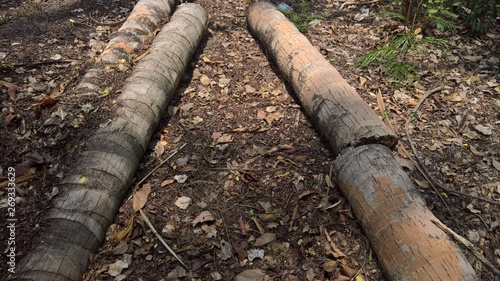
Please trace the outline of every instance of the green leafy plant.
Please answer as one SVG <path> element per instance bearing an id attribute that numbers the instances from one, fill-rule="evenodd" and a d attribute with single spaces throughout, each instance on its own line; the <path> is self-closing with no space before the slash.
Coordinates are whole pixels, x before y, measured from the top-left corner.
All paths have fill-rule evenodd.
<path id="1" fill-rule="evenodd" d="M 484 33 L 496 24 L 496 20 L 499 14 L 500 6 L 500 2 L 497 0 L 466 0 L 463 6 L 462 10 L 465 17 L 465 21 L 471 28 L 474 33 Z"/>
<path id="2" fill-rule="evenodd" d="M 434 24 L 437 29 L 441 31 L 449 30 L 456 31 L 456 25 L 451 20 L 457 19 L 458 15 L 452 12 L 452 8 L 457 6 L 461 3 L 454 0 L 405 0 L 396 3 L 401 6 L 401 13 L 397 17 L 405 22 L 410 29 L 410 33 L 415 33 L 418 29 L 423 30 L 431 24 Z M 396 17 L 397 13 L 392 12 L 392 16 Z"/>
<path id="3" fill-rule="evenodd" d="M 408 57 L 414 54 L 418 51 L 419 47 L 425 44 L 431 44 L 446 48 L 448 47 L 445 41 L 441 39 L 430 37 L 419 39 L 419 37 L 411 33 L 402 33 L 391 38 L 388 44 L 384 47 L 370 51 L 354 63 L 356 67 L 363 68 L 370 66 L 380 66 L 383 73 L 387 74 L 392 82 L 402 83 L 410 79 L 414 80 L 418 80 L 417 71 L 414 64 L 408 61 Z"/>

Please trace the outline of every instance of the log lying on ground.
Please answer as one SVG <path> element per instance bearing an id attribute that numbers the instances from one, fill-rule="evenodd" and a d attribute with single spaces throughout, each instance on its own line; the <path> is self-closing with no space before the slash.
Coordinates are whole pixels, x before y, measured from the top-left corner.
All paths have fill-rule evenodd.
<path id="1" fill-rule="evenodd" d="M 335 161 L 335 174 L 340 187 L 371 242 L 373 248 L 391 280 L 476 280 L 474 270 L 457 247 L 441 229 L 430 221 L 437 219 L 426 206 L 407 175 L 396 162 L 389 149 L 381 145 L 376 144 L 346 149 Z"/>
<path id="2" fill-rule="evenodd" d="M 130 63 L 130 54 L 143 42 L 148 38 L 152 37 L 153 33 L 167 17 L 171 15 L 176 6 L 181 0 L 140 0 L 135 6 L 128 18 L 109 42 L 100 57 L 100 61 L 106 64 Z"/>
<path id="3" fill-rule="evenodd" d="M 382 143 L 392 148 L 397 143 L 397 139 L 393 132 L 389 130 L 376 114 L 357 93 L 354 88 L 347 83 L 333 66 L 328 62 L 324 58 L 284 15 L 277 11 L 273 5 L 267 2 L 261 2 L 249 8 L 248 17 L 249 30 L 264 44 L 270 55 L 275 61 L 282 74 L 292 86 L 302 105 L 308 114 L 312 121 L 329 142 L 336 155 L 349 146 L 356 146 L 368 143 Z"/>
<path id="4" fill-rule="evenodd" d="M 48 215 L 49 228 L 43 233 L 39 243 L 34 250 L 21 260 L 15 280 L 57 281 L 62 280 L 80 280 L 87 266 L 90 255 L 94 253 L 104 240 L 106 230 L 111 223 L 131 183 L 132 179 L 150 139 L 188 64 L 190 59 L 204 35 L 207 27 L 207 14 L 201 6 L 193 4 L 183 4 L 177 10 L 168 24 L 162 29 L 153 42 L 150 54 L 140 61 L 134 70 L 131 77 L 127 79 L 123 88 L 115 118 L 108 126 L 100 129 L 89 140 L 76 166 L 63 180 L 58 187 L 61 192 L 55 199 L 53 208 Z"/>
<path id="5" fill-rule="evenodd" d="M 258 2 L 249 8 L 248 17 L 249 28 L 264 46 L 275 61 L 280 71 L 292 86 L 307 113 L 320 133 L 326 138 L 335 154 L 341 154 L 336 161 L 336 176 L 342 190 L 353 207 L 356 217 L 362 224 L 384 269 L 391 280 L 462 280 L 476 280 L 475 272 L 458 247 L 438 228 L 430 221 L 435 218 L 418 195 L 408 177 L 395 161 L 389 148 L 393 148 L 396 143 L 396 138 L 375 113 L 358 95 L 355 91 L 294 26 L 269 2 Z"/>
<path id="6" fill-rule="evenodd" d="M 179 0 L 140 0 L 134 7 L 134 9 L 118 31 L 109 42 L 99 57 L 98 62 L 100 62 L 99 67 L 98 66 L 88 70 L 77 86 L 75 90 L 80 96 L 101 95 L 104 89 L 101 89 L 102 85 L 98 82 L 101 77 L 106 74 L 103 65 L 114 66 L 121 64 L 119 63 L 128 64 L 131 62 L 130 55 L 147 39 L 152 37 L 154 32 L 158 29 L 160 24 L 168 18 L 179 4 Z"/>

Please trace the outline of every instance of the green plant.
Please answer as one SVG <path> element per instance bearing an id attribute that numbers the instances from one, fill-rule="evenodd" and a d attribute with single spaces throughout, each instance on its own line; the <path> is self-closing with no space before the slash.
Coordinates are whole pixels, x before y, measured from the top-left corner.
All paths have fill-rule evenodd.
<path id="1" fill-rule="evenodd" d="M 465 16 L 465 21 L 471 28 L 474 33 L 484 33 L 496 24 L 496 20 L 499 14 L 500 5 L 500 1 L 496 0 L 465 0 L 463 12 Z"/>
<path id="2" fill-rule="evenodd" d="M 292 11 L 287 11 L 279 9 L 278 10 L 284 14 L 297 28 L 300 32 L 305 33 L 306 33 L 310 22 L 316 19 L 324 19 L 324 16 L 320 15 L 315 15 L 305 16 L 304 14 L 308 11 L 310 7 L 310 3 L 306 1 L 303 1 L 298 4 L 297 9 L 298 12 L 296 13 Z"/>
<path id="3" fill-rule="evenodd" d="M 419 39 L 419 37 L 412 33 L 403 33 L 392 37 L 387 46 L 378 49 L 372 50 L 367 53 L 354 63 L 356 67 L 363 68 L 370 66 L 380 66 L 383 73 L 387 74 L 390 78 L 390 82 L 402 83 L 410 79 L 414 80 L 418 80 L 417 71 L 414 64 L 408 61 L 408 56 L 412 55 L 418 51 L 419 47 L 425 44 L 432 44 L 440 47 L 447 48 L 447 45 L 445 41 L 441 39 L 430 37 Z"/>
<path id="4" fill-rule="evenodd" d="M 442 31 L 449 30 L 456 31 L 456 25 L 450 21 L 456 19 L 458 15 L 449 10 L 461 4 L 454 0 L 403 0 L 394 2 L 393 4 L 400 7 L 400 12 L 388 11 L 380 12 L 381 15 L 401 20 L 407 25 L 410 33 L 419 33 L 431 24 L 434 24 L 436 28 Z"/>

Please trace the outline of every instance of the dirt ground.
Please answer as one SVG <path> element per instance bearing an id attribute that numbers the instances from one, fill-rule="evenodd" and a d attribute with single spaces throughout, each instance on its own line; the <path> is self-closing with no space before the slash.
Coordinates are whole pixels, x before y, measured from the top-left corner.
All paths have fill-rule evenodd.
<path id="1" fill-rule="evenodd" d="M 85 280 L 230 280 L 246 270 L 251 280 L 263 272 L 268 280 L 385 280 L 384 274 L 363 232 L 331 175 L 331 164 L 335 157 L 309 122 L 294 95 L 264 51 L 247 29 L 245 15 L 250 2 L 241 0 L 195 0 L 207 10 L 210 20 L 208 31 L 178 89 L 178 93 L 152 139 L 128 198 L 121 207 L 105 243 L 91 261 Z M 102 95 L 81 96 L 72 91 L 119 25 L 101 23 L 118 22 L 129 14 L 136 2 L 124 0 L 110 1 L 87 0 L 75 1 L 38 0 L 24 1 L 0 0 L 0 80 L 17 86 L 16 93 L 0 83 L 1 123 L 0 140 L 2 183 L 9 167 L 15 167 L 17 178 L 17 253 L 20 260 L 35 244 L 47 223 L 43 220 L 58 190 L 54 188 L 74 163 L 86 138 L 107 121 L 124 80 L 132 70 L 111 71 L 101 78 Z M 404 125 L 425 92 L 439 86 L 444 87 L 424 101 L 417 119 L 410 124 L 410 135 L 416 145 L 417 156 L 430 172 L 431 177 L 462 193 L 498 201 L 500 197 L 500 34 L 499 27 L 480 37 L 471 37 L 461 25 L 456 34 L 439 34 L 450 44 L 447 51 L 428 45 L 412 59 L 418 66 L 420 80 L 405 88 L 391 82 L 376 68 L 358 69 L 352 64 L 367 51 L 381 45 L 390 34 L 402 29 L 398 23 L 375 16 L 357 21 L 361 8 L 369 8 L 371 14 L 387 9 L 383 3 L 346 5 L 334 0 L 316 0 L 303 13 L 323 16 L 311 22 L 305 35 L 379 114 L 390 120 L 405 147 L 409 151 Z M 500 267 L 500 208 L 496 205 L 462 195 L 435 191 L 403 154 L 395 152 L 396 157 L 408 172 L 435 215 L 456 232 L 471 241 L 492 264 Z M 158 240 L 140 215 L 133 213 L 132 205 L 137 194 L 148 195 L 143 213 L 187 266 L 185 270 Z M 492 273 L 468 253 L 468 257 L 482 280 L 497 280 Z M 337 248 L 334 255 L 326 251 L 325 230 Z M 387 112 L 381 113 L 375 96 L 380 90 Z M 6 210 L 6 187 L 2 184 L 0 208 Z M 6 220 L 2 214 L 0 235 L 7 238 Z M 6 272 L 6 255 L 1 255 L 0 271 Z M 149 48 L 145 43 L 133 56 L 138 57 Z M 283 1 L 297 10 L 299 1 Z M 170 160 L 158 168 L 158 164 L 171 155 Z"/>

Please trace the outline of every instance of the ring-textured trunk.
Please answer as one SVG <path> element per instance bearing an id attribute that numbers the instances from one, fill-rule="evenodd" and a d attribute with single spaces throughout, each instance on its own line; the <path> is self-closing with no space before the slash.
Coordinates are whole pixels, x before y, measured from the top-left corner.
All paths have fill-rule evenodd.
<path id="1" fill-rule="evenodd" d="M 349 146 L 356 146 L 368 143 L 382 143 L 392 148 L 397 143 L 397 139 L 393 132 L 389 130 L 376 114 L 348 83 L 343 79 L 339 73 L 308 40 L 292 23 L 271 4 L 267 2 L 259 2 L 251 7 L 248 13 L 248 23 L 250 31 L 255 35 L 268 51 L 270 56 L 274 59 L 281 73 L 292 86 L 302 105 L 319 131 L 327 139 L 336 155 Z"/>
<path id="2" fill-rule="evenodd" d="M 80 280 L 87 267 L 89 258 L 104 241 L 105 231 L 112 222 L 117 211 L 130 186 L 132 179 L 150 139 L 190 60 L 205 33 L 207 26 L 207 14 L 201 6 L 193 4 L 183 4 L 173 15 L 170 22 L 163 28 L 152 43 L 150 54 L 140 61 L 123 87 L 115 117 L 109 125 L 100 129 L 87 142 L 84 151 L 80 156 L 77 164 L 63 180 L 58 187 L 62 192 L 55 199 L 54 207 L 48 215 L 49 228 L 44 233 L 35 249 L 22 259 L 19 265 L 19 271 L 13 278 L 20 280 L 53 281 Z"/>

